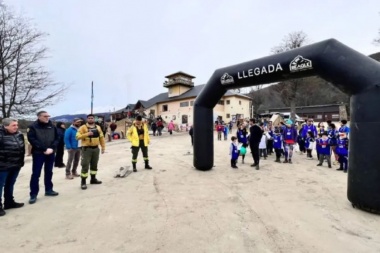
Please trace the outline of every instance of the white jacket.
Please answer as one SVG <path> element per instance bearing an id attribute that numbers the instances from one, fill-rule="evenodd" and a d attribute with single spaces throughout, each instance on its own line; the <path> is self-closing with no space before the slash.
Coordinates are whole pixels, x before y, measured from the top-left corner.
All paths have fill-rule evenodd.
<path id="1" fill-rule="evenodd" d="M 271 138 L 271 137 L 268 133 L 264 133 L 262 136 L 259 146 L 259 149 L 266 149 L 267 147 L 267 143 L 266 145 L 267 140 Z"/>

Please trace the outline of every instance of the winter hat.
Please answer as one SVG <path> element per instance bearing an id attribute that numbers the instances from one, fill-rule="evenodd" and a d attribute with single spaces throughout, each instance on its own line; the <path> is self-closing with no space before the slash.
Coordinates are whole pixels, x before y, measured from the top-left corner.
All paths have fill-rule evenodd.
<path id="1" fill-rule="evenodd" d="M 289 119 L 288 120 L 287 119 L 285 123 L 288 125 L 292 125 L 293 123 L 293 121 Z"/>

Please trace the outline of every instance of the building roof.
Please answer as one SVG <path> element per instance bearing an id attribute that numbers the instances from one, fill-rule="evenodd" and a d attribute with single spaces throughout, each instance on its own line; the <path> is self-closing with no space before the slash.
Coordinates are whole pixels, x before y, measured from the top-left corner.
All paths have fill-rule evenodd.
<path id="1" fill-rule="evenodd" d="M 112 114 L 125 112 L 129 110 L 127 109 L 132 110 L 135 106 L 135 104 L 127 104 L 127 105 L 126 107 L 113 112 L 112 113 Z"/>
<path id="2" fill-rule="evenodd" d="M 375 53 L 368 56 L 370 57 L 376 60 L 376 61 L 380 61 L 380 52 L 376 52 L 378 53 Z"/>
<path id="3" fill-rule="evenodd" d="M 173 97 L 169 97 L 169 93 L 167 92 L 161 93 L 159 94 L 147 101 L 139 100 L 136 104 L 136 105 L 140 102 L 143 107 L 146 108 L 152 107 L 154 105 L 159 103 L 170 102 L 180 100 L 188 99 L 197 97 L 205 85 L 199 85 L 193 87 L 187 91 L 182 94 L 178 96 Z M 247 99 L 252 99 L 248 96 L 244 95 L 229 90 L 223 95 L 226 96 L 236 96 L 243 97 Z"/>
<path id="4" fill-rule="evenodd" d="M 339 112 L 339 106 L 342 104 L 328 104 L 324 105 L 320 105 L 304 106 L 297 106 L 296 108 L 296 112 L 300 114 L 303 113 L 320 113 Z M 267 110 L 270 112 L 290 112 L 290 108 L 288 107 L 283 107 L 281 108 L 271 108 Z"/>
<path id="5" fill-rule="evenodd" d="M 191 78 L 197 78 L 193 76 L 184 72 L 180 71 L 166 76 L 165 77 L 165 78 L 169 78 L 171 77 L 180 75 L 185 76 Z"/>

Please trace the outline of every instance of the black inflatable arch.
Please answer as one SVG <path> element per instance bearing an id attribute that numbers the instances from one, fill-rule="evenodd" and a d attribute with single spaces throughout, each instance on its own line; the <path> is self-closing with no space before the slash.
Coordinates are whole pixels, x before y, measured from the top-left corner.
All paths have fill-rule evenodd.
<path id="1" fill-rule="evenodd" d="M 380 63 L 348 47 L 334 39 L 330 39 L 282 53 L 216 70 L 194 102 L 194 167 L 199 170 L 210 170 L 213 166 L 214 161 L 213 130 L 213 108 L 228 89 L 232 89 L 317 75 L 330 82 L 342 91 L 351 96 L 351 122 L 349 156 L 348 189 L 348 199 L 356 206 L 371 212 L 380 212 L 380 156 L 377 151 L 380 144 Z"/>

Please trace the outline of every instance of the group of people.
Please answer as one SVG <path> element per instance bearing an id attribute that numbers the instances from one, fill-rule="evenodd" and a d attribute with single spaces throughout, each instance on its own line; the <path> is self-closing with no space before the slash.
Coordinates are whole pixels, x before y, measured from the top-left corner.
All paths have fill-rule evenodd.
<path id="1" fill-rule="evenodd" d="M 37 113 L 37 120 L 30 125 L 27 130 L 27 139 L 32 147 L 31 151 L 32 159 L 32 173 L 30 181 L 29 204 L 36 203 L 39 192 L 39 178 L 44 167 L 44 180 L 45 196 L 54 197 L 60 194 L 54 190 L 52 179 L 53 173 L 54 163 L 57 163 L 56 156 L 60 154 L 60 141 L 63 140 L 63 147 L 66 147 L 68 158 L 66 168 L 66 179 L 74 179 L 76 176 L 81 178 L 80 186 L 82 190 L 87 190 L 87 178 L 90 173 L 90 184 L 98 185 L 103 182 L 97 179 L 99 155 L 105 153 L 105 140 L 103 132 L 100 126 L 95 123 L 95 116 L 92 114 L 87 115 L 87 121 L 85 124 L 82 119 L 76 118 L 67 130 L 62 134 L 59 129 L 61 125 L 59 124 L 54 125 L 50 119 L 50 115 L 45 111 L 41 111 Z M 24 134 L 18 130 L 18 120 L 13 118 L 4 118 L 0 127 L 0 217 L 6 214 L 5 210 L 15 208 L 23 207 L 25 203 L 19 203 L 15 201 L 13 196 L 14 186 L 20 171 L 25 162 L 25 145 Z M 137 116 L 134 122 L 127 132 L 127 137 L 131 142 L 132 163 L 133 171 L 137 172 L 136 166 L 138 153 L 141 148 L 145 165 L 145 169 L 153 169 L 149 164 L 148 147 L 150 141 L 147 123 L 143 122 L 141 116 Z M 81 159 L 81 171 L 79 175 L 77 168 L 79 164 L 79 159 Z M 4 191 L 4 203 L 2 200 Z"/>
<path id="2" fill-rule="evenodd" d="M 248 128 L 246 122 L 239 125 L 235 136 L 230 137 L 232 142 L 230 146 L 231 164 L 231 168 L 237 168 L 236 163 L 241 155 L 243 164 L 247 151 L 247 147 L 249 146 L 254 160 L 254 164 L 250 165 L 259 169 L 260 156 L 266 159 L 268 155 L 275 153 L 276 158 L 275 162 L 292 164 L 292 162 L 295 146 L 298 145 L 300 154 L 306 153 L 308 159 L 313 159 L 313 150 L 316 150 L 318 162 L 317 166 L 322 166 L 324 161 L 327 161 L 328 167 L 332 169 L 331 162 L 331 154 L 335 159 L 335 163 L 339 163 L 339 168 L 337 169 L 347 173 L 348 167 L 349 128 L 346 120 L 341 120 L 341 125 L 338 130 L 333 122 L 327 121 L 327 128 L 324 123 L 319 123 L 317 127 L 313 124 L 313 120 L 309 119 L 298 128 L 291 119 L 274 126 L 270 121 L 267 126 L 262 123 L 257 124 L 255 119 L 250 119 Z M 284 160 L 280 161 L 283 156 Z"/>
<path id="3" fill-rule="evenodd" d="M 228 139 L 228 135 L 232 130 L 232 122 L 228 123 L 229 124 L 219 121 L 215 123 L 216 127 L 216 128 L 218 140 L 222 140 L 222 136 L 223 134 L 224 140 L 226 140 Z"/>

